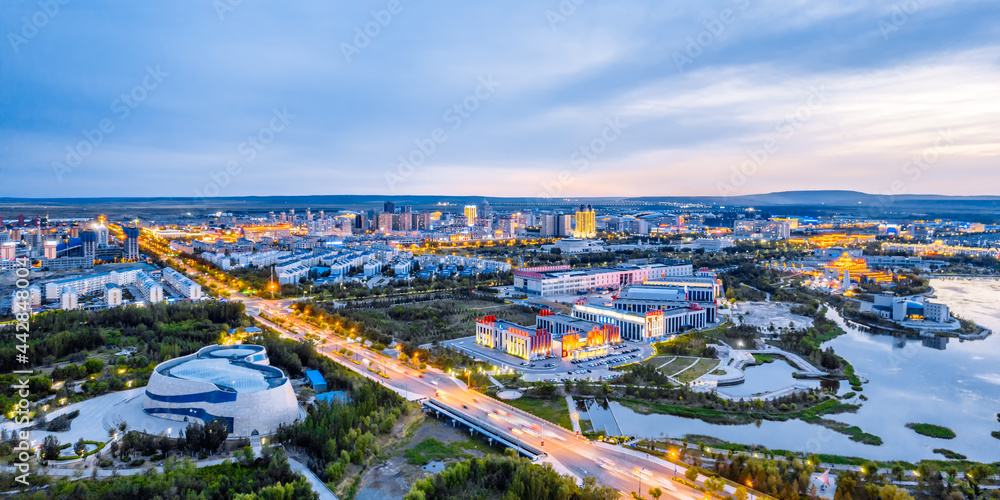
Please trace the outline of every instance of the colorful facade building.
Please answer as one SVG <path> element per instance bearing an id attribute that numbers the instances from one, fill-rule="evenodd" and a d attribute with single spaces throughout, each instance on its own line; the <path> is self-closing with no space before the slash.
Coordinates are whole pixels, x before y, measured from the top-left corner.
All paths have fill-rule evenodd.
<path id="1" fill-rule="evenodd" d="M 476 342 L 480 344 L 526 360 L 543 359 L 552 356 L 552 336 L 548 331 L 531 326 L 522 326 L 497 318 L 493 314 L 477 320 L 476 328 Z"/>

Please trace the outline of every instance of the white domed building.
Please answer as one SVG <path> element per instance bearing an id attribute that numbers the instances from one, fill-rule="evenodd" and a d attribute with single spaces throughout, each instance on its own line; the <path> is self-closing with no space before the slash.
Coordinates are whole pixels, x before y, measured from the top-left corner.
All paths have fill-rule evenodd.
<path id="1" fill-rule="evenodd" d="M 256 345 L 213 345 L 201 349 L 196 353 L 167 361 L 155 367 L 142 398 L 142 411 L 149 416 L 183 423 L 177 428 L 183 428 L 189 423 L 204 424 L 218 418 L 226 422 L 232 437 L 246 437 L 267 435 L 275 432 L 280 424 L 288 424 L 304 417 L 305 412 L 298 404 L 289 379 L 283 370 L 270 366 L 265 347 Z"/>

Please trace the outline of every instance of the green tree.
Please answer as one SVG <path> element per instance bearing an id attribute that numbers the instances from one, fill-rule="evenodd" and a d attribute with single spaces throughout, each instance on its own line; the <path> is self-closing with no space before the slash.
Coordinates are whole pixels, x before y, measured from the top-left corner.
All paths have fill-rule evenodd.
<path id="1" fill-rule="evenodd" d="M 699 472 L 697 467 L 691 466 L 685 472 L 685 477 L 689 480 L 693 482 L 697 480 Z"/>
<path id="2" fill-rule="evenodd" d="M 748 490 L 745 487 L 741 486 L 736 489 L 733 497 L 737 500 L 748 500 L 749 496 Z"/>
<path id="3" fill-rule="evenodd" d="M 75 443 L 73 449 L 77 456 L 83 456 L 86 451 L 86 444 L 82 437 Z"/>
<path id="4" fill-rule="evenodd" d="M 657 487 L 653 487 L 655 488 L 650 488 L 648 492 L 650 496 L 652 496 L 655 500 L 659 500 L 660 496 L 662 496 L 663 492 L 661 488 Z"/>
<path id="5" fill-rule="evenodd" d="M 60 450 L 60 443 L 57 437 L 49 435 L 44 437 L 42 448 L 42 457 L 46 460 L 54 460 L 59 456 Z"/>
<path id="6" fill-rule="evenodd" d="M 104 364 L 102 360 L 93 358 L 84 362 L 83 367 L 88 374 L 94 374 L 100 372 L 103 368 Z"/>

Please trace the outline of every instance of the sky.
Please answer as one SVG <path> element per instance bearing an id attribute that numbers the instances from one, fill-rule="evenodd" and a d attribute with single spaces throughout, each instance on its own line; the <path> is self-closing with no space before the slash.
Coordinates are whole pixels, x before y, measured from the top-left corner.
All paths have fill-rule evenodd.
<path id="1" fill-rule="evenodd" d="M 709 195 L 730 196 L 790 190 L 843 189 L 883 194 L 997 195 L 1000 179 L 1000 7 L 995 0 L 714 0 L 693 2 L 568 0 L 434 1 L 419 0 L 256 2 L 237 0 L 183 0 L 152 2 L 57 0 L 9 0 L 0 18 L 0 197 L 175 196 L 201 198 L 270 195 L 393 194 L 548 197 Z"/>

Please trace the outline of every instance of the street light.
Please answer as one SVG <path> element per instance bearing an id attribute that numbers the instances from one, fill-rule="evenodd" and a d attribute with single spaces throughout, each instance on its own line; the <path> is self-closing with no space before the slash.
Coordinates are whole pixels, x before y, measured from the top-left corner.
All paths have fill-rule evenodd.
<path id="1" fill-rule="evenodd" d="M 676 477 L 677 473 L 677 454 L 675 451 L 671 451 L 670 454 L 671 458 L 674 463 L 674 469 L 673 476 Z"/>
<path id="2" fill-rule="evenodd" d="M 753 500 L 753 481 L 749 479 L 747 483 L 750 488 L 750 500 Z"/>

